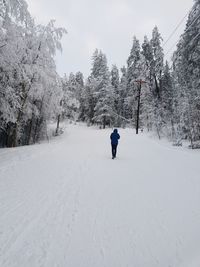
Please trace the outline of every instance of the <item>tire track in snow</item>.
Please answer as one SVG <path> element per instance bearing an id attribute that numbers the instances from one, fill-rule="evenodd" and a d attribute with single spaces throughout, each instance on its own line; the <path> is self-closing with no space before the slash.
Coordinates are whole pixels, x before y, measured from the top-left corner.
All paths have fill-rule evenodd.
<path id="1" fill-rule="evenodd" d="M 63 170 L 64 173 L 59 185 L 55 188 L 46 194 L 46 200 L 38 199 L 44 206 L 34 219 L 34 214 L 25 214 L 23 218 L 19 218 L 18 225 L 9 233 L 10 239 L 7 235 L 8 240 L 1 248 L 2 253 L 0 257 L 0 263 L 4 266 L 22 266 L 26 260 L 32 259 L 34 263 L 34 258 L 39 260 L 32 266 L 52 266 L 45 263 L 48 260 L 50 252 L 55 256 L 54 250 L 55 246 L 53 244 L 57 240 L 63 240 L 61 242 L 65 249 L 67 247 L 66 243 L 69 243 L 73 228 L 74 223 L 78 212 L 79 204 L 79 197 L 81 190 L 81 177 L 87 169 L 86 164 L 81 164 L 79 169 L 76 171 L 73 169 Z M 25 204 L 24 209 L 26 210 L 31 203 L 32 202 L 22 203 L 18 206 L 20 207 L 14 206 L 18 209 Z M 15 215 L 15 210 L 14 208 L 3 215 L 7 216 Z M 59 255 L 58 259 L 65 258 L 65 253 L 63 250 L 63 255 Z M 50 194 L 52 193 L 55 194 L 50 201 Z M 27 199 L 27 194 L 23 195 L 25 202 Z M 24 251 L 23 255 L 20 255 L 20 251 Z M 70 183 L 68 177 L 71 176 Z M 37 258 L 36 255 L 40 255 Z"/>

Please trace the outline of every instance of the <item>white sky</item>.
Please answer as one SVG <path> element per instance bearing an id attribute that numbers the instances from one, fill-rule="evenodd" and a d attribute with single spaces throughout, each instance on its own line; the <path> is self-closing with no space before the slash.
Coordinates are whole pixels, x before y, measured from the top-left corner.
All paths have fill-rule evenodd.
<path id="1" fill-rule="evenodd" d="M 134 34 L 142 42 L 145 34 L 150 38 L 153 27 L 157 25 L 164 40 L 166 40 L 181 20 L 191 8 L 194 0 L 103 0 L 27 0 L 29 7 L 29 11 L 36 20 L 36 22 L 45 24 L 51 19 L 55 19 L 57 26 L 65 27 L 69 33 L 62 39 L 63 49 L 63 53 L 57 55 L 56 61 L 59 74 L 82 71 L 85 76 L 89 75 L 91 67 L 91 58 L 95 48 L 101 49 L 107 56 L 109 65 L 116 64 L 119 68 L 125 65 L 132 45 L 132 41 Z M 166 53 L 178 39 L 178 38 L 184 30 L 186 19 L 177 32 L 165 47 Z M 175 45 L 171 52 L 175 49 Z"/>

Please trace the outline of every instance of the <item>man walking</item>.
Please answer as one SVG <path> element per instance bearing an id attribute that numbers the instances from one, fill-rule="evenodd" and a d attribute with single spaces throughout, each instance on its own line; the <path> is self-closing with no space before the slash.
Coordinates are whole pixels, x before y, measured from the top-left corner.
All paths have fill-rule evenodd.
<path id="1" fill-rule="evenodd" d="M 112 149 L 112 159 L 116 158 L 117 149 L 118 143 L 119 138 L 120 140 L 120 136 L 117 129 L 114 129 L 114 130 L 110 136 Z"/>

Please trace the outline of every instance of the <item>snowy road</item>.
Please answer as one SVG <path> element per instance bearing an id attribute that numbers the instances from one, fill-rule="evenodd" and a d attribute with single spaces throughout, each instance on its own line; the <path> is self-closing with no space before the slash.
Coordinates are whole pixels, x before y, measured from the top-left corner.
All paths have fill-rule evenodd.
<path id="1" fill-rule="evenodd" d="M 200 267 L 200 152 L 179 148 L 170 147 L 170 144 L 160 143 L 143 135 L 136 136 L 132 130 L 120 130 L 121 138 L 117 160 L 111 160 L 109 138 L 110 130 L 99 130 L 78 126 L 68 126 L 64 135 L 55 139 L 51 143 L 20 148 L 0 150 L 0 267 L 135 267 Z"/>

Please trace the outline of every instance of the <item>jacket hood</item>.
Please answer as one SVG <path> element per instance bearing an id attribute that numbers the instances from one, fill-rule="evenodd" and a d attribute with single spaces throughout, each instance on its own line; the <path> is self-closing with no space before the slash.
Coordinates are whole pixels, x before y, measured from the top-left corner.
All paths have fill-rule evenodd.
<path id="1" fill-rule="evenodd" d="M 113 132 L 115 133 L 118 133 L 118 130 L 116 129 L 115 128 Z"/>

